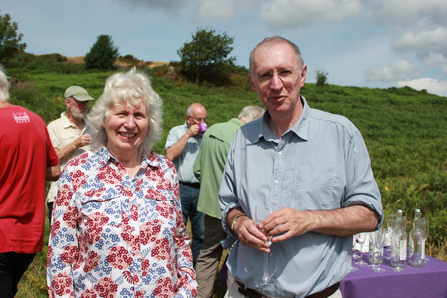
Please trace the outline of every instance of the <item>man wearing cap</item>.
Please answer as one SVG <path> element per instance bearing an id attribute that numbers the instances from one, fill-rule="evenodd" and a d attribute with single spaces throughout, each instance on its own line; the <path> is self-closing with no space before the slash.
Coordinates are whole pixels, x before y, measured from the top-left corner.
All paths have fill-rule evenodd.
<path id="1" fill-rule="evenodd" d="M 64 95 L 67 111 L 62 113 L 60 118 L 51 122 L 48 126 L 48 129 L 51 141 L 56 151 L 60 161 L 60 165 L 62 170 L 67 162 L 74 157 L 91 149 L 89 147 L 92 130 L 86 117 L 88 112 L 88 101 L 94 100 L 85 89 L 78 86 L 71 86 L 66 90 Z M 49 211 L 49 220 L 51 221 L 53 202 L 56 195 L 57 187 L 57 181 L 51 183 L 51 186 L 47 196 L 47 203 Z"/>

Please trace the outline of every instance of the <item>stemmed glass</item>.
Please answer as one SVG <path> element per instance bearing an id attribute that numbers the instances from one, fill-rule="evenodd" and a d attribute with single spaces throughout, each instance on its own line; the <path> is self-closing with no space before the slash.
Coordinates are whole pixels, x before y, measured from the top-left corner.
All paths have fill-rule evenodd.
<path id="1" fill-rule="evenodd" d="M 387 224 L 388 234 L 390 238 L 391 240 L 393 236 L 392 235 L 395 226 L 397 215 L 395 214 L 389 214 L 387 217 Z M 391 252 L 392 248 L 392 241 L 391 243 L 391 247 L 387 247 L 386 250 L 386 251 Z M 392 258 L 390 256 L 386 258 L 388 259 Z"/>
<path id="2" fill-rule="evenodd" d="M 275 295 L 276 289 L 275 291 L 276 285 L 276 280 L 273 276 L 273 272 L 270 276 L 269 271 L 268 261 L 269 253 L 263 253 L 262 270 L 262 277 L 254 281 L 258 289 L 263 293 L 267 295 L 271 295 L 271 296 Z M 267 206 L 261 205 L 263 206 L 255 206 L 255 220 L 258 227 L 261 223 L 273 210 Z M 272 243 L 270 236 L 267 241 L 270 246 Z"/>
<path id="3" fill-rule="evenodd" d="M 352 259 L 355 260 L 359 259 L 361 257 L 355 253 L 355 248 L 357 241 L 356 242 L 357 234 L 353 236 L 353 240 L 352 253 Z M 358 270 L 359 269 L 351 265 L 351 267 L 350 272 L 354 272 Z"/>
<path id="4" fill-rule="evenodd" d="M 429 221 L 424 218 L 421 218 L 421 229 L 424 231 L 425 237 L 426 238 L 422 239 L 424 247 L 424 254 L 422 256 L 424 263 L 426 263 L 430 260 L 429 259 L 425 257 L 425 241 L 427 240 L 429 232 Z"/>
<path id="5" fill-rule="evenodd" d="M 370 246 L 373 250 L 372 266 L 370 267 L 374 270 L 373 271 L 377 273 L 382 273 L 386 271 L 380 267 L 380 257 L 382 253 L 384 240 L 385 236 L 385 229 L 382 228 L 378 230 L 370 233 L 370 242 L 371 242 Z"/>
<path id="6" fill-rule="evenodd" d="M 363 251 L 363 246 L 366 240 L 366 237 L 368 233 L 364 232 L 362 233 L 357 234 L 358 236 L 357 240 L 360 245 L 360 249 L 361 257 L 362 255 Z M 360 261 L 356 262 L 355 264 L 360 266 L 364 266 L 368 265 L 367 263 L 363 261 L 363 257 L 362 256 L 361 258 Z"/>
<path id="7" fill-rule="evenodd" d="M 403 247 L 406 246 L 406 236 L 407 236 L 403 229 L 397 229 L 396 233 L 395 233 L 392 242 L 393 240 L 393 244 L 396 248 L 399 253 L 401 252 Z M 406 270 L 400 265 L 392 269 L 395 272 L 402 272 Z M 398 258 L 399 260 L 399 255 Z"/>

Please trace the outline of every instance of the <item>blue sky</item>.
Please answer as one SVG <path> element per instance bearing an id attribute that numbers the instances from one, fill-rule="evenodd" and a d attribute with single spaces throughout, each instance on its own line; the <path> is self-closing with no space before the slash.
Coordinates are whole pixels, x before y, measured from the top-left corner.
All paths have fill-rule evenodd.
<path id="1" fill-rule="evenodd" d="M 308 69 L 307 82 L 315 82 L 316 70 L 327 72 L 329 84 L 376 88 L 401 87 L 407 85 L 419 90 L 426 89 L 431 93 L 447 97 L 447 6 L 444 0 L 283 0 L 38 0 L 11 0 L 2 2 L 0 14 L 8 13 L 19 26 L 19 32 L 24 34 L 23 41 L 27 43 L 27 52 L 38 54 L 58 53 L 69 57 L 84 56 L 100 34 L 110 34 L 121 55 L 130 54 L 141 60 L 152 61 L 179 61 L 177 50 L 200 28 L 211 28 L 234 37 L 234 49 L 231 54 L 239 65 L 248 66 L 248 57 L 252 48 L 265 37 L 279 35 L 287 38 L 299 46 Z"/>

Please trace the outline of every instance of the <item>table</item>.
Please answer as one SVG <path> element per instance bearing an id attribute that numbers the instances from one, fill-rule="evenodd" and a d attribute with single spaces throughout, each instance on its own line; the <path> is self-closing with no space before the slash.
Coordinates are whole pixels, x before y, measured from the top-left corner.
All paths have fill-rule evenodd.
<path id="1" fill-rule="evenodd" d="M 383 273 L 375 273 L 372 269 L 365 266 L 358 266 L 354 264 L 357 261 L 353 261 L 353 266 L 360 270 L 348 274 L 341 282 L 340 288 L 342 293 L 343 298 L 366 298 L 407 297 L 424 298 L 447 297 L 447 263 L 438 259 L 429 256 L 425 256 L 430 260 L 422 267 L 414 267 L 407 265 L 404 272 L 394 272 L 390 264 L 390 260 L 385 258 L 390 254 L 385 254 L 384 262 L 380 266 L 387 271 Z M 368 253 L 363 253 L 363 258 L 366 263 L 368 260 Z"/>

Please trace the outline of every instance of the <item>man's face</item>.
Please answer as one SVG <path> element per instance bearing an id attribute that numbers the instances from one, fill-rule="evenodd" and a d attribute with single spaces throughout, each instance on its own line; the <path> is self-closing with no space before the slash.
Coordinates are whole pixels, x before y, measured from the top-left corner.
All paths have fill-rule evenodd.
<path id="1" fill-rule="evenodd" d="M 249 77 L 253 90 L 257 93 L 263 104 L 269 111 L 271 115 L 286 113 L 293 113 L 300 108 L 300 89 L 304 84 L 307 72 L 307 67 L 305 64 L 301 70 L 298 60 L 292 47 L 286 43 L 279 43 L 279 44 L 262 47 L 255 52 L 253 57 L 251 73 Z"/>
<path id="2" fill-rule="evenodd" d="M 79 101 L 72 97 L 66 99 L 66 104 L 68 109 L 72 116 L 80 120 L 84 119 L 87 115 L 88 111 L 88 101 Z"/>
<path id="3" fill-rule="evenodd" d="M 186 114 L 186 120 L 188 128 L 193 125 L 195 124 L 197 125 L 199 124 L 207 121 L 207 114 L 206 109 L 202 106 L 198 106 L 194 108 L 193 109 L 191 115 Z"/>

